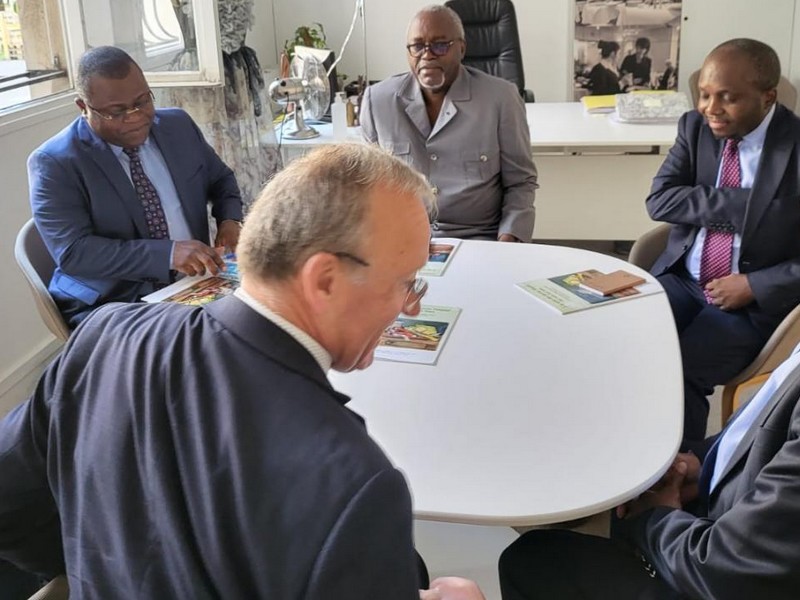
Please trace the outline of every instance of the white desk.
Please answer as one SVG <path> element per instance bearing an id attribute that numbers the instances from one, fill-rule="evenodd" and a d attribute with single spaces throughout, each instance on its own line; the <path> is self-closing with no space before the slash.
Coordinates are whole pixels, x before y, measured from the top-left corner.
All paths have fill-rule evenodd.
<path id="1" fill-rule="evenodd" d="M 562 247 L 464 241 L 443 278 L 431 278 L 425 303 L 461 307 L 462 311 L 435 367 L 377 361 L 365 371 L 348 374 L 330 372 L 334 387 L 354 397 L 349 406 L 366 418 L 368 430 L 410 482 L 416 516 L 423 519 L 489 525 L 530 525 L 567 521 L 611 508 L 648 488 L 667 469 L 680 443 L 683 409 L 679 347 L 667 299 L 663 293 L 563 316 L 514 286 L 517 282 L 591 268 L 607 271 L 622 267 L 638 272 L 636 268 L 604 255 Z"/>
<path id="2" fill-rule="evenodd" d="M 534 239 L 566 239 L 633 240 L 654 226 L 644 208 L 644 200 L 649 191 L 652 179 L 676 137 L 676 125 L 647 125 L 619 123 L 608 115 L 586 115 L 581 103 L 539 103 L 525 104 L 535 162 L 538 168 L 540 188 L 536 197 L 537 212 Z M 290 140 L 284 137 L 281 146 L 285 163 L 319 145 L 334 143 L 330 124 L 315 125 L 321 136 L 310 140 Z M 349 128 L 347 141 L 361 141 L 360 128 Z"/>

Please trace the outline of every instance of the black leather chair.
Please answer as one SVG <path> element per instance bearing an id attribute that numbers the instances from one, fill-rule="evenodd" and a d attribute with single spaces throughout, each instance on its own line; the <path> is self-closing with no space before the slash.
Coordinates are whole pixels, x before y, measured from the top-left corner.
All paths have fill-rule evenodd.
<path id="1" fill-rule="evenodd" d="M 508 80 L 515 84 L 526 102 L 534 102 L 533 91 L 525 89 L 525 85 L 519 36 L 514 6 L 511 0 L 448 0 L 444 4 L 454 10 L 460 17 L 464 26 L 466 42 L 466 53 L 463 63 L 495 76 Z"/>

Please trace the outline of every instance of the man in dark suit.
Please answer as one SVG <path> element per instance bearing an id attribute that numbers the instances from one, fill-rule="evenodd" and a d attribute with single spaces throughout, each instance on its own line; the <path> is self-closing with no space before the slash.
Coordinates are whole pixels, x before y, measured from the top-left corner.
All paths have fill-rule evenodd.
<path id="1" fill-rule="evenodd" d="M 695 454 L 680 454 L 658 485 L 616 512 L 619 519 L 612 527 L 612 539 L 555 530 L 530 531 L 506 549 L 499 563 L 503 600 L 560 599 L 632 600 L 689 598 L 706 600 L 797 599 L 800 586 L 800 548 L 795 537 L 800 525 L 800 345 L 791 357 L 780 366 L 753 399 L 736 413 L 721 434 L 705 441 L 704 450 L 709 450 L 702 465 Z"/>
<path id="2" fill-rule="evenodd" d="M 28 161 L 31 206 L 36 225 L 57 265 L 48 289 L 71 327 L 75 327 L 93 308 L 110 301 L 132 302 L 154 290 L 154 284 L 169 283 L 174 272 L 190 275 L 215 272 L 225 264 L 210 243 L 207 205 L 210 201 L 217 228 L 216 245 L 236 249 L 242 215 L 242 202 L 234 174 L 213 151 L 189 116 L 179 109 L 155 110 L 151 91 L 141 71 L 131 57 L 118 48 L 103 46 L 88 51 L 81 59 L 76 80 L 80 117 L 32 153 Z"/>
<path id="3" fill-rule="evenodd" d="M 329 146 L 294 162 L 270 182 L 250 212 L 239 242 L 240 290 L 203 308 L 169 304 L 113 304 L 101 307 L 82 323 L 40 382 L 33 396 L 0 422 L 0 559 L 45 575 L 67 572 L 72 598 L 266 598 L 418 600 L 420 584 L 412 539 L 411 499 L 404 478 L 369 437 L 361 418 L 344 407 L 349 399 L 333 389 L 326 375 L 330 367 L 344 372 L 368 367 L 383 331 L 401 311 L 414 316 L 427 286 L 415 276 L 428 257 L 430 191 L 424 179 L 398 160 L 364 144 Z M 432 599 L 475 600 L 483 598 L 474 583 L 444 578 L 423 596 Z"/>
<path id="4" fill-rule="evenodd" d="M 704 439 L 708 409 L 707 395 L 742 370 L 756 355 L 784 316 L 800 302 L 800 120 L 791 111 L 775 102 L 780 72 L 779 58 L 769 46 L 755 40 L 737 39 L 723 43 L 709 54 L 700 72 L 698 108 L 681 117 L 677 140 L 655 178 L 646 205 L 651 218 L 672 224 L 668 245 L 652 269 L 668 294 L 680 338 L 685 384 L 685 448 L 696 448 Z"/>

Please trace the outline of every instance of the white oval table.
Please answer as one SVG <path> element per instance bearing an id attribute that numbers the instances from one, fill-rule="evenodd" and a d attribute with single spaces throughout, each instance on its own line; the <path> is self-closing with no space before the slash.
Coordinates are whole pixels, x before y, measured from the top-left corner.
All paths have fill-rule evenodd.
<path id="1" fill-rule="evenodd" d="M 611 508 L 647 489 L 668 467 L 680 443 L 683 417 L 680 351 L 667 298 L 663 292 L 563 316 L 516 287 L 516 283 L 593 268 L 606 272 L 622 268 L 641 274 L 646 273 L 618 259 L 587 251 L 555 246 L 464 241 L 443 277 L 429 278 L 430 288 L 424 304 L 460 307 L 462 311 L 435 366 L 378 361 L 365 371 L 347 374 L 330 372 L 334 387 L 354 398 L 348 406 L 366 418 L 368 430 L 408 479 L 417 518 L 471 524 L 522 526 L 569 521 Z"/>

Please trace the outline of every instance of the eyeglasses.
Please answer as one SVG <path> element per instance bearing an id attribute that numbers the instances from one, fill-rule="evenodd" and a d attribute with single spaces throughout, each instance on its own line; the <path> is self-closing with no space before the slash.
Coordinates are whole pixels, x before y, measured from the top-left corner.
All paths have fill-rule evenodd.
<path id="1" fill-rule="evenodd" d="M 408 284 L 406 296 L 403 303 L 403 312 L 406 313 L 417 308 L 428 289 L 428 282 L 424 278 L 418 277 Z M 332 254 L 338 258 L 348 260 L 360 266 L 365 267 L 371 266 L 369 262 L 357 256 L 347 252 L 332 252 Z"/>
<path id="2" fill-rule="evenodd" d="M 451 47 L 457 40 L 453 40 L 449 41 L 442 41 L 427 43 L 418 42 L 409 44 L 406 47 L 410 55 L 415 58 L 420 57 L 428 50 L 435 56 L 440 57 L 445 56 L 449 51 Z"/>
<path id="3" fill-rule="evenodd" d="M 132 108 L 119 110 L 108 113 L 101 112 L 87 103 L 86 106 L 91 109 L 94 114 L 107 121 L 122 122 L 128 117 L 152 105 L 154 101 L 154 95 L 152 91 L 149 91 L 146 97 L 134 103 Z"/>

